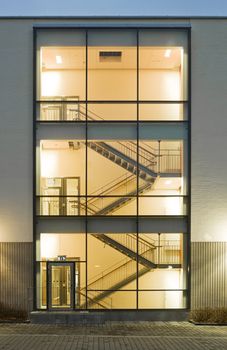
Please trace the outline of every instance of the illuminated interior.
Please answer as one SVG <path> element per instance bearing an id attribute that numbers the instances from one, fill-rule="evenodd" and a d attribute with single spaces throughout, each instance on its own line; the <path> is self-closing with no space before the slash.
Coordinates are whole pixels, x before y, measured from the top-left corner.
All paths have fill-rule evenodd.
<path id="1" fill-rule="evenodd" d="M 41 40 L 37 48 L 38 69 L 37 74 L 37 120 L 45 125 L 70 125 L 73 130 L 81 131 L 80 135 L 69 139 L 65 134 L 62 139 L 51 137 L 40 138 L 37 143 L 36 207 L 37 220 L 72 220 L 77 228 L 74 233 L 54 230 L 37 233 L 37 263 L 37 309 L 159 309 L 186 308 L 187 300 L 187 230 L 174 230 L 171 226 L 167 229 L 166 220 L 184 220 L 188 214 L 188 149 L 186 128 L 187 122 L 187 41 L 184 34 L 166 31 L 158 32 L 140 31 L 138 43 L 134 30 L 88 31 L 87 48 L 84 31 L 67 34 L 54 37 L 53 43 L 46 41 L 44 45 Z M 159 220 L 160 230 L 153 230 L 152 223 L 145 229 L 133 222 L 144 219 Z M 131 224 L 130 228 L 124 229 L 123 222 L 126 218 Z M 114 223 L 104 226 L 106 216 Z M 77 220 L 81 220 L 83 229 L 77 227 Z M 80 130 L 85 124 L 86 132 Z"/>
<path id="2" fill-rule="evenodd" d="M 88 300 L 88 308 L 108 309 L 111 308 L 135 308 L 135 296 L 137 292 L 140 296 L 139 308 L 183 308 L 185 304 L 185 299 L 183 291 L 185 282 L 184 272 L 183 239 L 183 234 L 139 234 L 138 239 L 138 255 L 144 258 L 142 259 L 138 258 L 138 265 L 134 258 L 129 257 L 108 244 L 103 244 L 103 237 L 99 234 L 69 234 L 65 233 L 61 234 L 45 234 L 40 234 L 40 249 L 38 253 L 39 261 L 39 272 L 37 276 L 39 303 L 40 308 L 45 308 L 46 304 L 47 286 L 46 288 L 47 265 L 58 261 L 59 257 L 66 257 L 65 264 L 69 264 L 73 263 L 73 272 L 75 275 L 75 290 L 77 299 L 76 306 L 79 310 L 85 308 L 86 304 L 84 296 L 87 288 Z M 137 239 L 135 234 L 131 233 L 124 237 L 127 234 L 107 234 L 107 237 L 112 238 L 115 242 L 124 243 L 126 238 L 133 252 L 137 255 Z M 118 291 L 115 290 L 116 285 L 120 286 Z M 86 265 L 87 267 L 87 286 L 86 283 Z M 87 255 L 86 252 L 86 243 L 87 245 Z M 160 290 L 159 294 L 155 291 Z M 136 286 L 138 282 L 138 291 Z"/>

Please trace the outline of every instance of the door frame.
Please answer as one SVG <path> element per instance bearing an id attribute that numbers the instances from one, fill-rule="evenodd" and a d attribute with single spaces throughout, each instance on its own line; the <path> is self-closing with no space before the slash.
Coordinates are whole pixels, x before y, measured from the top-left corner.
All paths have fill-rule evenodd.
<path id="1" fill-rule="evenodd" d="M 75 309 L 75 264 L 74 262 L 66 261 L 47 261 L 47 268 L 46 272 L 47 274 L 46 278 L 47 284 L 47 308 L 48 310 L 57 311 L 70 311 L 74 309 Z M 70 268 L 71 281 L 70 298 L 70 306 L 66 308 L 64 307 L 53 307 L 51 301 L 52 278 L 51 267 L 53 266 L 69 266 Z"/>

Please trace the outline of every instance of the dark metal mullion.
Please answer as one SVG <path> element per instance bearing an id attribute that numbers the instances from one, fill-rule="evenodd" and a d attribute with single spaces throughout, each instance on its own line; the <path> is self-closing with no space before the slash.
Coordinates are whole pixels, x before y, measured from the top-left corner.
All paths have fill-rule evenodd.
<path id="1" fill-rule="evenodd" d="M 68 266 L 72 266 L 72 272 L 70 271 L 72 273 L 72 277 L 71 286 L 72 284 L 73 288 L 71 288 L 71 293 L 72 301 L 71 299 L 72 309 L 75 310 L 76 306 L 76 301 L 77 297 L 76 292 L 76 280 L 75 276 L 76 270 L 76 263 L 74 262 L 70 262 L 73 264 Z M 71 270 L 71 267 L 70 268 Z"/>
<path id="2" fill-rule="evenodd" d="M 36 280 L 36 269 L 37 271 L 36 262 L 36 169 L 36 156 L 37 158 L 36 149 L 36 102 L 37 86 L 36 88 L 37 80 L 36 74 L 37 66 L 36 47 L 37 39 L 36 30 L 37 29 L 33 28 L 33 170 L 33 224 L 33 294 L 33 310 L 37 310 L 37 294 L 36 287 L 37 289 Z"/>
<path id="3" fill-rule="evenodd" d="M 191 235 L 191 29 L 188 29 L 188 66 L 187 70 L 188 88 L 188 123 L 188 141 L 187 139 L 188 148 L 187 152 L 188 156 L 188 161 L 187 159 L 188 164 L 187 185 L 188 192 L 187 209 L 188 219 L 187 250 L 186 252 L 187 256 L 187 271 L 184 273 L 187 273 L 187 287 L 186 285 L 187 291 L 187 308 L 190 309 L 191 305 L 191 251 L 190 247 Z M 183 254 L 185 253 L 184 251 Z"/>
<path id="4" fill-rule="evenodd" d="M 92 100 L 86 99 L 84 100 L 79 100 L 80 104 L 86 104 L 86 102 L 89 104 L 136 104 L 138 99 L 134 100 Z M 187 104 L 188 100 L 141 100 L 140 103 L 143 104 Z M 62 104 L 74 104 L 78 101 L 72 100 L 36 100 L 37 104 L 45 103 Z"/>
<path id="5" fill-rule="evenodd" d="M 86 283 L 85 296 L 86 300 L 85 301 L 86 309 L 88 308 L 87 297 L 88 276 L 88 224 L 87 203 L 87 181 L 88 175 L 87 177 L 88 171 L 88 150 L 87 146 L 88 132 L 87 113 L 88 109 L 88 59 L 88 31 L 86 28 L 86 45 L 86 50 L 85 59 L 86 63 L 85 68 L 85 80 L 86 78 L 85 85 L 85 108 L 86 118 L 85 145 L 85 197 L 85 234 L 86 238 L 85 240 L 86 246 L 86 250 L 85 254 L 86 254 L 85 258 L 86 262 L 85 277 L 85 285 Z"/>
<path id="6" fill-rule="evenodd" d="M 122 289 L 124 290 L 116 289 L 88 289 L 88 291 L 95 292 L 95 291 L 98 292 L 103 292 L 107 291 L 116 292 L 134 292 L 137 290 L 133 289 Z M 173 289 L 175 288 L 171 289 L 164 289 L 158 288 L 160 289 L 155 288 L 157 289 L 141 289 L 140 291 L 148 292 L 157 291 L 186 291 L 186 289 L 185 288 Z"/>
<path id="7" fill-rule="evenodd" d="M 138 28 L 136 32 L 137 50 L 137 106 L 136 104 L 137 112 L 137 122 L 136 126 L 137 130 L 137 173 L 136 171 L 137 178 L 136 185 L 137 183 L 137 187 L 136 208 L 136 213 L 137 217 L 136 224 L 137 247 L 136 251 L 137 255 L 136 260 L 136 275 L 137 273 L 136 282 L 136 309 L 138 309 L 139 305 L 138 298 L 139 278 L 139 227 L 139 178 L 139 32 Z"/>

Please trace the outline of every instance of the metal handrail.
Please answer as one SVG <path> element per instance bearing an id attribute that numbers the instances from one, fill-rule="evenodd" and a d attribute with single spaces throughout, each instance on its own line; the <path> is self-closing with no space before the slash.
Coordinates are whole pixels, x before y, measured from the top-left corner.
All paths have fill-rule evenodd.
<path id="1" fill-rule="evenodd" d="M 81 290 L 78 291 L 78 289 L 76 292 L 84 297 L 89 301 L 96 304 L 102 308 L 105 309 L 112 308 L 112 298 L 107 297 L 104 299 L 109 299 L 110 301 L 109 303 L 103 300 L 102 299 L 102 303 L 98 302 L 100 301 L 95 301 L 95 297 L 93 297 L 93 298 L 87 295 L 85 295 L 87 294 L 81 291 L 85 289 L 81 289 Z M 90 294 L 91 294 L 90 290 L 89 293 Z"/>
<path id="2" fill-rule="evenodd" d="M 123 183 L 125 182 L 127 186 L 127 183 L 130 181 L 136 179 L 135 175 L 131 175 L 125 176 L 127 175 L 122 175 L 102 186 L 98 189 L 90 193 L 90 195 L 94 195 L 101 196 L 109 193 L 110 191 L 120 187 L 125 184 Z"/>
<path id="3" fill-rule="evenodd" d="M 136 274 L 135 261 L 129 258 L 125 258 L 107 268 L 88 281 L 88 289 L 101 290 L 106 290 L 111 289 L 115 285 L 129 278 L 132 274 Z M 180 260 L 181 258 L 180 254 L 176 255 L 176 253 L 172 258 L 168 253 L 167 257 L 163 248 L 171 248 L 172 252 L 180 251 L 180 245 L 178 240 L 174 240 L 178 244 L 170 245 L 157 246 L 154 248 L 148 249 L 139 254 L 140 256 L 145 258 L 151 261 L 156 264 L 181 264 Z M 147 271 L 152 270 L 152 268 L 147 267 Z M 157 251 L 162 249 L 161 254 Z"/>
<path id="4" fill-rule="evenodd" d="M 156 150 L 150 146 L 146 144 L 146 148 L 140 145 L 137 150 L 137 145 L 132 141 L 128 141 L 127 144 L 123 144 L 119 141 L 117 142 L 124 154 L 132 157 L 132 159 L 137 159 L 137 154 L 139 149 L 139 160 L 141 164 L 147 167 L 152 167 L 152 171 L 156 165 L 157 167 L 156 172 L 161 172 L 167 169 L 170 173 L 172 168 L 175 171 L 181 169 L 181 165 L 180 158 L 181 157 L 180 150 L 168 150 L 166 155 L 166 150 L 162 149 Z M 75 98 L 75 101 L 70 101 L 67 106 L 67 96 L 62 99 L 56 100 L 57 106 L 52 107 L 55 114 L 59 108 L 59 114 L 58 118 L 54 116 L 53 120 L 65 119 L 68 120 L 68 111 L 76 113 L 72 120 L 99 120 L 105 121 L 105 119 L 101 117 L 97 114 L 92 111 L 85 108 L 79 101 L 78 97 L 70 96 L 71 100 Z M 77 107 L 76 109 L 70 108 L 68 110 L 68 105 L 72 107 L 74 103 Z M 168 157 L 168 161 L 161 157 Z M 43 100 L 43 105 L 45 102 Z M 46 102 L 47 103 L 52 103 L 51 102 Z"/>

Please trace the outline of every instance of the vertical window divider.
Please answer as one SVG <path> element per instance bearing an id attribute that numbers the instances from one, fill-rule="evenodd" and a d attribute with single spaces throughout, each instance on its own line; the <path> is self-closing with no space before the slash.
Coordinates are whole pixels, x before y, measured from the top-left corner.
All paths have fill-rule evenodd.
<path id="1" fill-rule="evenodd" d="M 36 112 L 37 106 L 36 102 L 37 98 L 37 33 L 36 28 L 33 28 L 33 165 L 32 163 L 33 169 L 33 294 L 33 309 L 36 310 L 37 308 L 37 284 L 36 277 L 37 267 L 36 258 L 37 260 L 36 251 L 36 242 L 37 238 L 36 221 L 37 208 L 36 197 L 36 184 L 37 168 L 36 164 L 37 160 L 37 155 L 36 146 L 37 142 L 36 119 Z"/>
<path id="2" fill-rule="evenodd" d="M 85 260 L 86 267 L 85 276 L 85 283 L 86 287 L 85 292 L 85 296 L 86 300 L 85 301 L 86 309 L 88 308 L 87 297 L 88 274 L 87 255 L 88 257 L 88 241 L 87 237 L 88 233 L 87 231 L 88 225 L 87 219 L 88 221 L 87 208 L 87 178 L 88 170 L 87 172 L 88 158 L 87 144 L 88 132 L 87 117 L 88 105 L 87 101 L 88 95 L 88 31 L 86 28 L 86 34 L 85 32 L 86 38 L 86 42 L 85 43 L 86 47 L 85 64 L 85 80 L 86 78 L 85 85 L 85 109 L 86 113 L 85 132 L 85 240 L 86 248 L 85 255 L 86 253 Z"/>
<path id="3" fill-rule="evenodd" d="M 137 241 L 136 239 L 137 244 L 136 251 L 136 280 L 136 309 L 138 309 L 138 292 L 139 280 L 138 282 L 139 276 L 139 265 L 138 261 L 139 247 L 139 217 L 138 219 L 139 213 L 139 196 L 138 198 L 139 192 L 139 31 L 138 28 L 136 32 L 137 40 L 136 38 L 137 44 L 137 49 L 136 47 L 137 53 L 137 63 L 136 61 L 137 68 L 136 66 L 137 72 L 137 99 L 136 103 L 137 109 L 137 121 L 136 125 L 137 131 L 137 167 L 136 176 L 137 176 L 136 183 L 137 187 L 136 206 L 136 233 Z"/>

